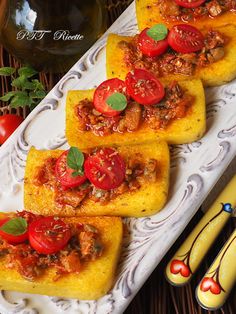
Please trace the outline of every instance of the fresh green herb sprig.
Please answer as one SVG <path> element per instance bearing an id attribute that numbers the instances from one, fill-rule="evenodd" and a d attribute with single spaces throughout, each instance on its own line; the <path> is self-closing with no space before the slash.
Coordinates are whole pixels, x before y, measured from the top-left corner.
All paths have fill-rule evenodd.
<path id="1" fill-rule="evenodd" d="M 11 67 L 4 67 L 0 68 L 0 76 L 7 76 L 11 77 L 11 85 L 13 88 L 13 90 L 0 97 L 0 101 L 1 100 L 5 102 L 10 102 L 10 108 L 16 108 L 20 107 L 29 106 L 31 110 L 36 107 L 41 100 L 46 96 L 46 92 L 42 83 L 38 81 L 40 80 L 33 78 L 39 73 L 31 67 L 25 66 L 18 69 Z"/>
<path id="2" fill-rule="evenodd" d="M 84 156 L 82 152 L 77 148 L 75 147 L 71 147 L 69 150 L 67 157 L 67 163 L 68 167 L 74 170 L 73 174 L 72 172 L 72 177 L 81 176 L 85 175 L 84 174 L 83 166 L 84 162 Z"/>
<path id="3" fill-rule="evenodd" d="M 167 37 L 168 31 L 167 27 L 163 24 L 157 24 L 147 30 L 147 35 L 156 41 L 159 41 L 165 39 Z"/>
<path id="4" fill-rule="evenodd" d="M 125 95 L 121 93 L 117 92 L 115 93 L 114 93 L 110 96 L 107 98 L 106 102 L 108 105 L 110 107 L 115 110 L 120 111 L 124 110 L 126 108 L 127 104 L 127 99 Z"/>
<path id="5" fill-rule="evenodd" d="M 17 236 L 23 234 L 27 231 L 27 222 L 24 218 L 18 217 L 14 218 L 13 218 L 3 224 L 0 228 L 0 230 L 4 231 L 5 233 Z"/>

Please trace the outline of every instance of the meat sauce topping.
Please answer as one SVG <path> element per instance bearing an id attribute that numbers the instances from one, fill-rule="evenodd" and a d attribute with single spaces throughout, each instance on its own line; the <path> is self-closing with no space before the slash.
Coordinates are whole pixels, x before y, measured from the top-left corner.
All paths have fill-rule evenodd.
<path id="1" fill-rule="evenodd" d="M 0 257 L 6 257 L 6 262 L 5 264 L 7 268 L 17 270 L 22 277 L 29 281 L 33 281 L 42 275 L 47 268 L 56 267 L 56 274 L 53 280 L 57 280 L 62 276 L 71 273 L 80 273 L 83 268 L 84 262 L 95 260 L 102 255 L 103 247 L 100 237 L 99 231 L 94 226 L 87 224 L 83 224 L 73 225 L 69 225 L 71 232 L 71 237 L 65 248 L 54 254 L 40 254 L 35 250 L 33 249 L 28 240 L 23 243 L 15 245 L 10 244 L 0 236 Z M 16 217 L 23 217 L 29 224 L 34 221 L 42 217 L 43 216 L 35 215 L 24 211 L 16 214 Z"/>
<path id="2" fill-rule="evenodd" d="M 167 51 L 167 52 L 157 57 L 148 57 L 143 54 L 139 47 L 138 42 L 138 35 L 136 35 L 130 43 L 123 41 L 119 42 L 119 47 L 124 50 L 124 61 L 128 68 L 144 69 L 148 70 L 154 74 L 158 77 L 161 77 L 168 74 L 181 74 L 189 76 L 194 74 L 196 68 L 204 67 L 221 59 L 224 57 L 224 46 L 226 41 L 223 35 L 217 31 L 211 30 L 205 35 L 204 46 L 199 52 L 186 53 L 186 54 L 176 52 L 170 48 Z"/>
<path id="3" fill-rule="evenodd" d="M 82 204 L 83 201 L 89 198 L 104 205 L 108 203 L 109 201 L 126 192 L 138 190 L 144 182 L 155 182 L 157 174 L 157 161 L 153 159 L 144 160 L 142 154 L 136 154 L 135 157 L 129 158 L 125 160 L 126 168 L 125 178 L 120 186 L 114 189 L 106 190 L 99 189 L 88 181 L 77 187 L 70 188 L 65 190 L 57 180 L 55 174 L 55 166 L 58 158 L 50 158 L 46 159 L 43 165 L 38 169 L 36 177 L 34 179 L 34 184 L 39 186 L 44 185 L 56 191 L 54 200 L 58 207 L 70 206 L 75 208 Z"/>
<path id="4" fill-rule="evenodd" d="M 105 136 L 116 132 L 121 133 L 137 131 L 141 126 L 146 125 L 153 129 L 164 129 L 174 120 L 182 118 L 186 115 L 194 100 L 194 97 L 186 93 L 177 82 L 173 82 L 167 86 L 165 90 L 165 98 L 158 104 L 150 106 L 143 106 L 132 100 L 130 100 L 126 108 L 119 116 L 109 117 L 103 115 L 95 110 L 94 107 L 93 102 L 87 99 L 81 101 L 75 109 L 79 122 L 80 131 L 91 131 L 98 136 Z"/>
<path id="5" fill-rule="evenodd" d="M 226 12 L 231 11 L 236 11 L 236 0 L 211 0 L 206 1 L 198 7 L 192 8 L 186 8 L 179 5 L 173 0 L 159 0 L 158 2 L 160 13 L 164 19 L 174 21 L 180 21 L 187 22 L 192 21 L 205 16 L 208 16 L 212 18 L 216 17 Z"/>

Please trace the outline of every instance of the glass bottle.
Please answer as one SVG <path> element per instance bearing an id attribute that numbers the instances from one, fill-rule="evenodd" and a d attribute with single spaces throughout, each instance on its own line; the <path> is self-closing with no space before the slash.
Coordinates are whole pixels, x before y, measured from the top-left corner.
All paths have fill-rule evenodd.
<path id="1" fill-rule="evenodd" d="M 105 31 L 106 25 L 106 13 L 104 0 L 69 0 L 4 0 L 0 0 L 0 41 L 5 48 L 13 55 L 25 64 L 29 64 L 38 70 L 50 70 L 54 72 L 63 72 L 68 70 L 100 36 Z"/>

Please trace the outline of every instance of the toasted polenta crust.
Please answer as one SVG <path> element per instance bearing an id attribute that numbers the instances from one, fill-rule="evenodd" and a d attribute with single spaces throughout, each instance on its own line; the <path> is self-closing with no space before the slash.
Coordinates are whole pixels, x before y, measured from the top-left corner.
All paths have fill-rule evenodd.
<path id="1" fill-rule="evenodd" d="M 73 217 L 64 219 L 65 222 L 78 224 L 79 223 L 83 223 L 90 224 L 96 227 L 99 231 L 104 248 L 103 255 L 94 261 L 87 262 L 83 267 L 80 274 L 71 274 L 65 275 L 56 281 L 53 280 L 56 274 L 56 269 L 52 267 L 46 271 L 43 275 L 32 282 L 24 279 L 15 269 L 7 269 L 5 265 L 6 261 L 3 257 L 0 260 L 0 289 L 17 291 L 21 292 L 63 297 L 72 298 L 77 298 L 83 300 L 92 300 L 97 299 L 106 294 L 111 289 L 113 282 L 116 268 L 119 257 L 122 240 L 122 223 L 120 218 L 116 217 Z"/>
<path id="2" fill-rule="evenodd" d="M 99 146 L 108 145 L 131 145 L 159 140 L 164 140 L 171 144 L 180 144 L 192 142 L 200 138 L 204 134 L 206 125 L 205 108 L 205 99 L 203 86 L 200 80 L 193 80 L 191 81 L 182 81 L 178 83 L 191 95 L 194 96 L 194 102 L 191 108 L 185 117 L 174 121 L 167 127 L 164 129 L 155 130 L 144 124 L 135 132 L 127 132 L 123 134 L 119 133 L 115 133 L 104 136 L 96 136 L 90 131 L 80 131 L 80 126 L 76 114 L 76 107 L 80 101 L 86 98 L 92 101 L 94 90 L 82 91 L 69 91 L 67 96 L 66 111 L 66 136 L 70 146 L 76 146 L 82 149 Z"/>
<path id="3" fill-rule="evenodd" d="M 108 79 L 112 78 L 116 78 L 116 77 L 121 79 L 124 80 L 127 74 L 131 69 L 125 64 L 124 59 L 125 52 L 119 47 L 119 43 L 122 41 L 131 42 L 133 37 L 129 36 L 122 36 L 115 34 L 110 34 L 108 35 L 106 48 L 106 65 L 107 77 Z"/>
<path id="4" fill-rule="evenodd" d="M 26 210 L 39 214 L 45 215 L 70 216 L 98 216 L 102 215 L 123 216 L 139 217 L 151 215 L 159 211 L 164 205 L 167 198 L 169 182 L 169 154 L 168 145 L 164 142 L 158 143 L 154 143 L 132 146 L 125 146 L 117 148 L 120 154 L 125 158 L 129 156 L 136 156 L 141 153 L 143 157 L 143 160 L 153 158 L 157 160 L 157 180 L 154 182 L 148 182 L 135 191 L 130 191 L 118 196 L 105 205 L 101 205 L 99 202 L 95 202 L 89 199 L 85 200 L 82 205 L 74 209 L 70 206 L 66 205 L 60 208 L 54 203 L 54 191 L 44 186 L 35 186 L 34 180 L 38 167 L 43 164 L 44 160 L 50 157 L 57 157 L 63 152 L 58 150 L 52 151 L 39 151 L 33 148 L 29 152 L 26 166 L 24 190 L 24 205 Z"/>
<path id="5" fill-rule="evenodd" d="M 201 79 L 204 86 L 213 86 L 222 85 L 230 81 L 236 77 L 236 25 L 227 25 L 223 26 L 219 26 L 212 29 L 220 31 L 226 37 L 227 41 L 225 48 L 225 56 L 220 60 L 206 67 L 202 67 L 196 70 L 194 76 L 178 75 L 168 75 L 159 79 L 164 80 L 184 80 Z M 124 51 L 119 46 L 119 41 L 125 41 L 130 42 L 133 37 L 121 36 L 115 34 L 111 34 L 108 36 L 106 58 L 107 77 L 110 78 L 117 77 L 121 79 L 125 79 L 127 73 L 131 70 L 124 62 Z M 205 26 L 202 30 L 203 33 L 205 33 L 210 29 Z"/>
<path id="6" fill-rule="evenodd" d="M 139 29 L 142 30 L 147 27 L 150 27 L 158 23 L 163 23 L 168 26 L 172 26 L 178 24 L 182 24 L 184 21 L 172 21 L 164 19 L 162 17 L 160 14 L 158 0 L 136 0 L 136 15 Z M 198 19 L 187 23 L 200 28 L 204 25 L 204 26 L 208 26 L 215 27 L 227 24 L 236 24 L 236 12 L 227 12 L 222 14 L 215 18 L 211 18 L 207 16 Z"/>

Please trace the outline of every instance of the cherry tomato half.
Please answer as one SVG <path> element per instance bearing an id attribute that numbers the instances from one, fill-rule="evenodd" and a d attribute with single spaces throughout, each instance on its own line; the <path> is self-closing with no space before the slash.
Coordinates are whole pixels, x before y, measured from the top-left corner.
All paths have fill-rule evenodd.
<path id="1" fill-rule="evenodd" d="M 112 109 L 106 102 L 107 98 L 111 96 L 113 94 L 117 92 L 122 93 L 126 96 L 126 87 L 124 81 L 121 80 L 117 78 L 113 78 L 115 79 L 110 79 L 105 81 L 98 86 L 95 91 L 94 94 L 93 102 L 96 109 L 98 111 L 105 115 L 110 117 L 119 115 L 122 112 Z"/>
<path id="2" fill-rule="evenodd" d="M 102 148 L 97 150 L 95 154 L 89 156 L 86 160 L 84 164 L 85 173 L 90 181 L 96 187 L 104 190 L 108 190 L 116 188 L 121 185 L 124 180 L 125 176 L 125 163 L 123 159 L 116 150 L 109 148 Z"/>
<path id="3" fill-rule="evenodd" d="M 201 50 L 204 46 L 204 37 L 202 33 L 196 28 L 190 25 L 180 24 L 181 25 L 177 25 L 173 26 L 169 32 L 168 37 L 168 42 L 172 49 L 178 52 L 183 53 L 188 53 L 195 52 Z"/>
<path id="4" fill-rule="evenodd" d="M 67 157 L 68 151 L 64 151 L 59 157 L 56 163 L 55 172 L 56 176 L 58 180 L 64 188 L 70 188 L 78 186 L 82 184 L 86 181 L 87 178 L 86 175 L 78 176 L 73 177 L 72 174 L 75 170 L 71 169 L 67 164 Z"/>
<path id="5" fill-rule="evenodd" d="M 167 39 L 161 40 L 159 41 L 155 40 L 149 36 L 148 36 L 147 32 L 148 28 L 145 28 L 139 35 L 138 40 L 138 44 L 143 54 L 147 56 L 152 57 L 158 56 L 162 54 L 166 51 L 168 47 L 168 43 Z"/>
<path id="6" fill-rule="evenodd" d="M 25 242 L 28 238 L 28 229 L 25 233 L 18 235 L 14 235 L 7 233 L 2 230 L 0 230 L 0 236 L 9 243 L 12 244 L 17 244 Z M 7 217 L 9 218 L 7 218 L 0 220 L 0 227 L 10 220 L 11 218 Z"/>
<path id="7" fill-rule="evenodd" d="M 43 254 L 54 254 L 59 251 L 63 249 L 66 245 L 71 237 L 71 232 L 69 226 L 65 224 L 62 220 L 54 217 L 44 217 L 39 219 L 32 222 L 29 226 L 29 240 L 30 244 L 38 253 Z"/>
<path id="8" fill-rule="evenodd" d="M 175 0 L 176 3 L 180 6 L 187 8 L 194 8 L 198 7 L 206 1 L 207 0 Z"/>
<path id="9" fill-rule="evenodd" d="M 161 82 L 151 73 L 146 70 L 142 69 L 134 69 L 136 70 L 130 72 L 127 74 L 125 82 L 127 87 L 127 91 L 130 96 L 137 102 L 140 104 L 145 105 L 153 105 L 158 103 L 164 97 L 165 93 L 164 87 L 163 86 Z"/>
<path id="10" fill-rule="evenodd" d="M 20 116 L 12 114 L 8 114 L 0 116 L 0 144 L 3 144 L 8 138 L 16 129 L 23 121 L 23 118 Z"/>

